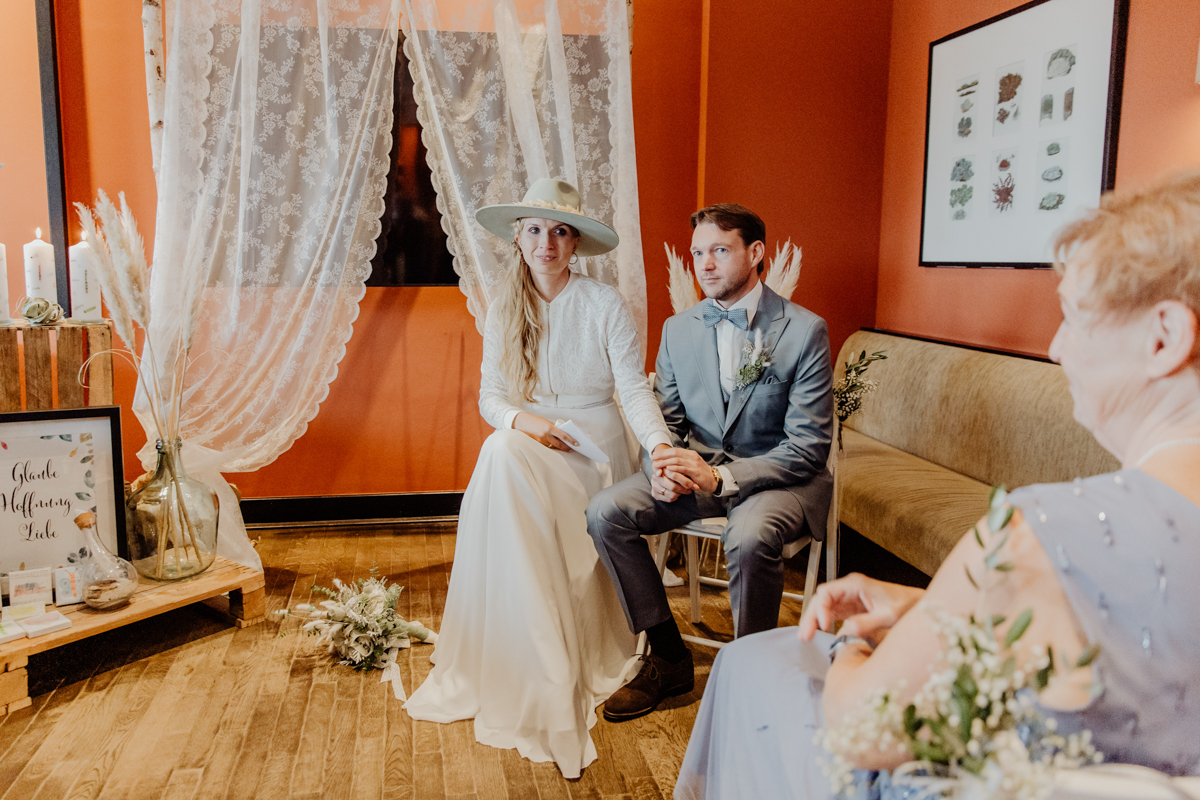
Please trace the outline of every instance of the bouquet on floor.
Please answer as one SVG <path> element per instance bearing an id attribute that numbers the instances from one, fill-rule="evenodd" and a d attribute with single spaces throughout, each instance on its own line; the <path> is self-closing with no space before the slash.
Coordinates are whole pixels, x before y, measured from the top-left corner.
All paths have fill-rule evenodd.
<path id="1" fill-rule="evenodd" d="M 853 760 L 870 752 L 900 751 L 915 758 L 892 772 L 892 785 L 912 787 L 914 799 L 1037 800 L 1051 796 L 1055 771 L 1101 762 L 1103 756 L 1092 747 L 1090 731 L 1064 736 L 1057 732 L 1055 720 L 1037 706 L 1037 696 L 1059 672 L 1089 666 L 1100 650 L 1093 644 L 1071 662 L 1057 656 L 1050 646 L 1033 647 L 1030 661 L 1019 665 L 1013 650 L 1032 622 L 1032 610 L 1026 609 L 1013 621 L 1002 638 L 995 631 L 1006 619 L 981 613 L 964 618 L 941 612 L 930 614 L 942 642 L 941 663 L 910 703 L 901 705 L 890 691 L 881 690 L 866 697 L 857 713 L 849 715 L 837 727 L 818 733 L 818 740 L 833 756 L 826 765 L 835 795 L 848 792 L 855 783 Z M 1008 572 L 1014 565 L 1001 559 L 1013 510 L 1006 504 L 1003 486 L 992 489 L 987 520 L 993 542 L 986 546 L 977 528 L 973 530 L 977 543 L 987 551 L 984 563 L 989 571 Z M 987 576 L 977 582 L 968 570 L 970 580 L 979 590 L 982 610 Z"/>
<path id="2" fill-rule="evenodd" d="M 277 621 L 292 615 L 305 620 L 301 630 L 308 635 L 318 637 L 318 644 L 327 644 L 330 653 L 339 657 L 339 663 L 361 670 L 383 669 L 382 682 L 391 681 L 397 698 L 406 699 L 396 658 L 400 650 L 410 647 L 413 640 L 432 644 L 436 642 L 436 634 L 418 622 L 407 622 L 396 613 L 395 606 L 403 587 L 397 584 L 388 585 L 387 581 L 375 575 L 373 570 L 371 577 L 346 584 L 335 578 L 334 589 L 318 586 L 312 589 L 330 598 L 316 605 L 300 604 L 293 609 L 284 609 L 273 614 Z"/>

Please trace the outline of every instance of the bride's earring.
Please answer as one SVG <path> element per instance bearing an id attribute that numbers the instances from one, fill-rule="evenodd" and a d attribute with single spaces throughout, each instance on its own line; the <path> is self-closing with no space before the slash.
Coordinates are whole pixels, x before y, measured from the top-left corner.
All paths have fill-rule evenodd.
<path id="1" fill-rule="evenodd" d="M 573 266 L 577 265 L 579 263 L 579 259 L 578 255 L 573 253 L 569 262 L 570 265 Z"/>

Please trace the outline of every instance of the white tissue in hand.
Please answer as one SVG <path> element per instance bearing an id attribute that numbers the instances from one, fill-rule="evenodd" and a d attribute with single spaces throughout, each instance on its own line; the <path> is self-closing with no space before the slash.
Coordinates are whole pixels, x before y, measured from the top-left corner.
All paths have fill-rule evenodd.
<path id="1" fill-rule="evenodd" d="M 581 431 L 574 421 L 564 421 L 560 420 L 555 423 L 556 427 L 574 439 L 579 444 L 575 445 L 567 443 L 572 449 L 590 459 L 602 464 L 610 462 L 609 456 Z"/>

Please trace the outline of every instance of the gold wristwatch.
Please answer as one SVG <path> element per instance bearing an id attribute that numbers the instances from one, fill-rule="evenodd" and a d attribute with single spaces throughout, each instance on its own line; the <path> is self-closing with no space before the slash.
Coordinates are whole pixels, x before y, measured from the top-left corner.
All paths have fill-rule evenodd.
<path id="1" fill-rule="evenodd" d="M 723 488 L 723 478 L 719 470 L 715 467 L 711 467 L 712 473 L 716 483 L 716 487 L 712 493 L 719 496 Z"/>

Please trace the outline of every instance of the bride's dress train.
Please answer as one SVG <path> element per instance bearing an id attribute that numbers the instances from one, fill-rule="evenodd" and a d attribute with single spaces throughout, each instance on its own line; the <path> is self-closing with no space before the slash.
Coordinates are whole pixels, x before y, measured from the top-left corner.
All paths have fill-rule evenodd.
<path id="1" fill-rule="evenodd" d="M 599 561 L 582 513 L 590 496 L 577 473 L 595 473 L 597 465 L 577 454 L 550 450 L 519 431 L 501 430 L 488 437 L 464 500 L 460 519 L 480 522 L 476 525 L 460 525 L 447 601 L 431 674 L 404 707 L 414 718 L 442 722 L 473 718 L 477 741 L 496 747 L 513 748 L 532 761 L 556 761 L 565 777 L 576 777 L 597 755 L 588 731 L 596 722 L 595 708 L 628 679 L 637 640 L 628 628 L 612 583 Z"/>

